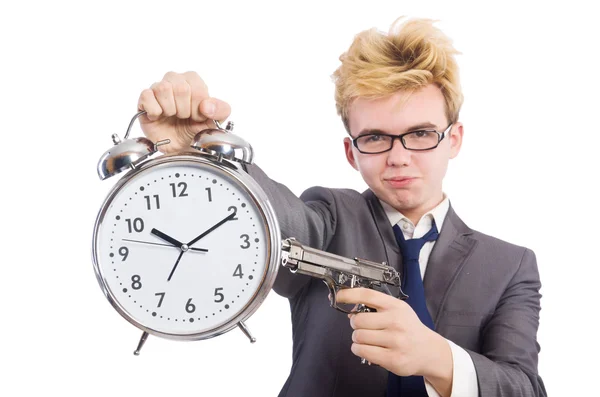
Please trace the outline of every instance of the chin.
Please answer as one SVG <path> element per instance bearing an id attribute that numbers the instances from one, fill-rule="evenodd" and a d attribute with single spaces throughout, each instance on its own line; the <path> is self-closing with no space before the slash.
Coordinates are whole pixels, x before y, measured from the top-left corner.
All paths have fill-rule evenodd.
<path id="1" fill-rule="evenodd" d="M 387 191 L 382 194 L 376 194 L 377 196 L 388 204 L 397 209 L 401 211 L 403 209 L 410 209 L 416 206 L 418 201 L 412 192 L 404 191 L 400 192 L 395 190 L 391 192 Z"/>

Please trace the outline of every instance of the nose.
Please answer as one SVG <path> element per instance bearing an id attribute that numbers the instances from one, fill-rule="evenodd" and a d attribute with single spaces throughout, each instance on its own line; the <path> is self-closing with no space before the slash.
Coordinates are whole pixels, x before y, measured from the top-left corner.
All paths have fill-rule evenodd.
<path id="1" fill-rule="evenodd" d="M 405 149 L 400 141 L 400 137 L 394 140 L 393 145 L 391 150 L 387 152 L 388 156 L 387 161 L 388 166 L 407 166 L 410 164 L 412 153 L 410 150 Z"/>

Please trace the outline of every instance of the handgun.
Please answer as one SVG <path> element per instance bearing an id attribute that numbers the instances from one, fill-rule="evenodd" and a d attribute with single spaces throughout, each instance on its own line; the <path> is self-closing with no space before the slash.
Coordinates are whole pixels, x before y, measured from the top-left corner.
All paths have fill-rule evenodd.
<path id="1" fill-rule="evenodd" d="M 359 303 L 354 310 L 347 310 L 338 306 L 336 294 L 340 289 L 360 287 L 370 288 L 379 287 L 385 284 L 398 287 L 399 293 L 399 298 L 405 300 L 408 296 L 400 289 L 400 274 L 385 262 L 380 263 L 358 258 L 348 258 L 303 245 L 293 238 L 287 238 L 282 241 L 282 265 L 288 268 L 294 273 L 302 274 L 322 279 L 330 290 L 330 305 L 337 310 L 346 313 L 372 312 L 376 310 Z M 366 359 L 361 358 L 361 363 L 371 365 Z"/>
<path id="2" fill-rule="evenodd" d="M 351 259 L 303 245 L 293 238 L 287 238 L 282 241 L 282 265 L 288 268 L 294 273 L 302 274 L 322 279 L 330 290 L 330 303 L 333 308 L 345 313 L 371 312 L 373 309 L 361 304 L 357 306 L 356 310 L 347 310 L 338 306 L 336 298 L 336 292 L 344 288 L 351 288 L 362 287 L 369 288 L 380 287 L 384 284 L 399 287 L 399 298 L 404 300 L 408 297 L 400 288 L 400 273 L 385 262 L 380 263 L 355 257 Z"/>

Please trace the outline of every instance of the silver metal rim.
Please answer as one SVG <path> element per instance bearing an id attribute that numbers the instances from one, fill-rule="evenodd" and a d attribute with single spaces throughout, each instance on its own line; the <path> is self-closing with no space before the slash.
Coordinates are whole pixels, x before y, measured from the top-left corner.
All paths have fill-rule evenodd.
<path id="1" fill-rule="evenodd" d="M 146 161 L 136 169 L 124 175 L 108 194 L 101 207 L 95 222 L 92 240 L 92 260 L 96 277 L 104 294 L 110 303 L 122 317 L 138 328 L 153 335 L 165 338 L 179 340 L 197 340 L 208 339 L 225 333 L 234 328 L 247 319 L 256 312 L 271 290 L 276 277 L 281 259 L 281 234 L 274 210 L 266 194 L 256 181 L 235 164 L 230 162 L 223 164 L 215 162 L 201 153 L 187 153 L 166 155 Z M 120 190 L 139 174 L 154 167 L 170 163 L 174 163 L 194 165 L 199 164 L 212 167 L 217 171 L 224 174 L 232 179 L 249 194 L 262 217 L 262 221 L 268 236 L 269 245 L 267 248 L 268 264 L 259 288 L 243 309 L 239 311 L 237 315 L 209 330 L 193 334 L 176 334 L 163 332 L 147 327 L 133 318 L 118 301 L 109 289 L 98 260 L 98 232 L 101 226 L 108 208 Z"/>

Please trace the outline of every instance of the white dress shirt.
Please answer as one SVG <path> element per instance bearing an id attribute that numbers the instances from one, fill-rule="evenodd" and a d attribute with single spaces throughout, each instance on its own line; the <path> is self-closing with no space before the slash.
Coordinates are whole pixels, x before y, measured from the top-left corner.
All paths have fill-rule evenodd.
<path id="1" fill-rule="evenodd" d="M 432 227 L 432 220 L 435 220 L 438 231 L 441 232 L 445 218 L 449 208 L 449 200 L 444 193 L 444 200 L 433 209 L 422 216 L 416 226 L 407 218 L 401 213 L 386 203 L 380 200 L 381 203 L 392 226 L 398 224 L 403 233 L 405 239 L 420 238 L 424 236 Z M 451 397 L 478 397 L 478 386 L 475 367 L 469 354 L 462 348 L 451 341 L 446 339 L 451 349 L 453 362 L 453 379 Z M 419 260 L 421 275 L 422 279 L 424 276 L 429 258 L 435 244 L 435 240 L 425 243 L 419 254 Z M 425 380 L 425 385 L 429 397 L 439 397 L 439 395 L 430 383 Z"/>

